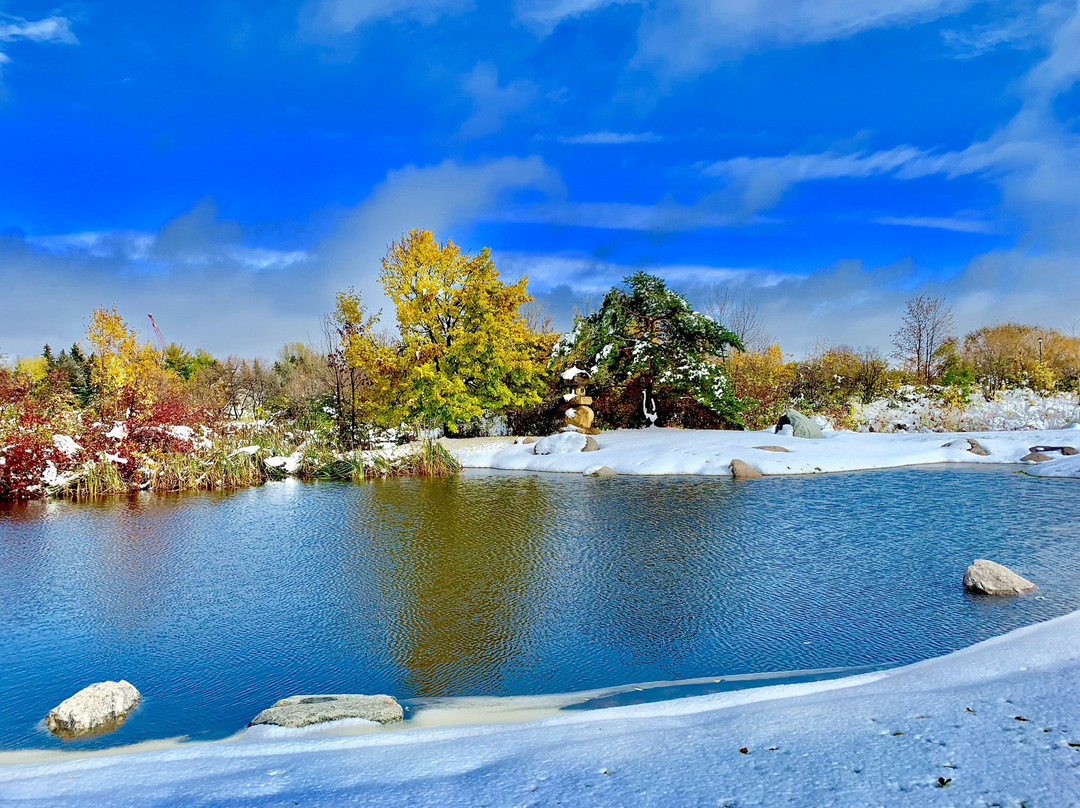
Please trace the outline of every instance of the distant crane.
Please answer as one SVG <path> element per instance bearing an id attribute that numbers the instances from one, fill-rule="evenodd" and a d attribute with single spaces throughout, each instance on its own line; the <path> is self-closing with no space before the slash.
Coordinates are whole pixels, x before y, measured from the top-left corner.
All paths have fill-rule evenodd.
<path id="1" fill-rule="evenodd" d="M 160 344 L 163 351 L 167 349 L 167 344 L 161 332 L 156 323 L 152 314 L 147 314 L 153 331 Z"/>

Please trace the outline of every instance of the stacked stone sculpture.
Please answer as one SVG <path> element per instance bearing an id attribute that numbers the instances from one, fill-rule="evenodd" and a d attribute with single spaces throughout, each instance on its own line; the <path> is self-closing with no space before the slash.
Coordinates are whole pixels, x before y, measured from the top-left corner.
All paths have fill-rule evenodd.
<path id="1" fill-rule="evenodd" d="M 600 434 L 600 430 L 593 426 L 595 414 L 591 407 L 593 399 L 586 394 L 586 385 L 591 381 L 591 374 L 575 366 L 563 372 L 561 376 L 568 389 L 562 398 L 570 405 L 565 414 L 565 424 L 560 431 L 567 432 L 577 432 L 589 435 Z"/>

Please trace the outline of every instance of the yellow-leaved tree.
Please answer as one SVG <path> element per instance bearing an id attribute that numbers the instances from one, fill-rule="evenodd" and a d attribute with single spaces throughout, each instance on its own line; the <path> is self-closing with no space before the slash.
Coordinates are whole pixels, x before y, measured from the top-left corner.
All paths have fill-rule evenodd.
<path id="1" fill-rule="evenodd" d="M 96 308 L 91 315 L 87 336 L 92 351 L 91 378 L 96 404 L 103 418 L 125 418 L 150 407 L 159 391 L 170 382 L 162 363 L 162 355 L 148 342 L 140 343 L 137 332 L 129 328 L 114 306 L 112 309 Z"/>
<path id="2" fill-rule="evenodd" d="M 395 406 L 401 366 L 398 353 L 375 329 L 379 319 L 378 315 L 368 315 L 359 294 L 351 289 L 337 294 L 335 312 L 329 319 L 329 324 L 336 334 L 337 344 L 327 359 L 332 375 L 339 433 L 347 445 L 356 446 L 368 437 L 365 433 L 369 427 L 389 427 L 400 421 Z"/>
<path id="3" fill-rule="evenodd" d="M 400 407 L 405 418 L 456 433 L 460 425 L 486 415 L 498 415 L 510 409 L 539 403 L 545 387 L 546 366 L 555 335 L 531 330 L 520 308 L 532 299 L 526 290 L 527 278 L 509 284 L 502 282 L 487 247 L 475 256 L 461 250 L 451 239 L 441 244 L 431 231 L 414 229 L 392 245 L 382 263 L 381 284 L 395 305 L 400 336 Z"/>

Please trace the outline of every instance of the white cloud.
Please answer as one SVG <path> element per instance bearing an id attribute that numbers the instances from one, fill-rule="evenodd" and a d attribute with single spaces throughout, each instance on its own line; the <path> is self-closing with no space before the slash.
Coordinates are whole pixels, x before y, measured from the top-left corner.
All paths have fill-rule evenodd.
<path id="1" fill-rule="evenodd" d="M 319 35 L 332 36 L 347 34 L 366 25 L 383 20 L 413 20 L 430 24 L 443 15 L 456 15 L 472 10 L 473 0 L 314 0 L 303 7 L 300 14 L 302 25 Z"/>
<path id="2" fill-rule="evenodd" d="M 909 216 L 885 216 L 874 219 L 875 223 L 892 226 L 899 226 L 945 230 L 954 232 L 980 234 L 992 234 L 1000 232 L 1000 227 L 993 222 L 967 217 L 931 217 Z"/>
<path id="3" fill-rule="evenodd" d="M 463 138 L 470 139 L 498 132 L 503 128 L 507 119 L 528 109 L 538 97 L 538 86 L 529 80 L 515 80 L 504 86 L 500 86 L 497 68 L 490 62 L 484 62 L 476 65 L 466 78 L 463 85 L 465 93 L 471 100 L 471 114 L 462 126 L 459 133 Z"/>
<path id="4" fill-rule="evenodd" d="M 561 23 L 568 20 L 580 18 L 600 9 L 613 5 L 635 2 L 639 0 L 518 0 L 515 4 L 515 14 L 520 21 L 536 34 L 545 36 Z"/>
<path id="5" fill-rule="evenodd" d="M 671 284 L 688 287 L 715 284 L 730 284 L 761 289 L 777 285 L 790 277 L 777 272 L 757 268 L 727 267 L 703 265 L 653 265 L 646 267 L 627 266 L 577 254 L 553 255 L 499 250 L 495 255 L 501 274 L 515 278 L 529 276 L 531 289 L 535 292 L 566 286 L 581 295 L 604 293 L 640 268 L 666 279 Z"/>
<path id="6" fill-rule="evenodd" d="M 153 232 L 86 233 L 28 238 L 0 235 L 0 285 L 8 299 L 21 301 L 0 317 L 0 350 L 10 356 L 36 354 L 45 342 L 61 347 L 81 338 L 91 306 L 116 304 L 128 320 L 140 326 L 145 311 L 152 311 L 169 338 L 221 354 L 267 355 L 289 340 L 319 340 L 321 315 L 333 307 L 333 292 L 351 284 L 366 293 L 373 309 L 386 306 L 377 284 L 379 261 L 389 243 L 413 227 L 433 228 L 440 237 L 459 236 L 481 213 L 504 202 L 507 196 L 525 188 L 542 193 L 561 193 L 560 176 L 537 158 L 505 158 L 474 164 L 448 162 L 426 167 L 411 166 L 389 173 L 361 204 L 344 214 L 334 235 L 310 250 L 276 249 L 251 243 L 250 234 L 238 223 L 220 219 L 212 203 L 204 202 Z"/>
<path id="7" fill-rule="evenodd" d="M 599 131 L 570 136 L 559 136 L 555 139 L 560 143 L 575 145 L 619 145 L 657 143 L 663 140 L 661 136 L 651 132 L 633 133 L 625 133 L 606 131 Z"/>
<path id="8" fill-rule="evenodd" d="M 0 14 L 0 42 L 10 42 L 22 39 L 35 42 L 49 42 L 69 44 L 78 44 L 78 41 L 70 29 L 70 21 L 64 17 L 53 16 L 37 21 L 31 21 Z"/>
<path id="9" fill-rule="evenodd" d="M 78 44 L 78 40 L 71 30 L 69 19 L 59 16 L 51 16 L 35 22 L 0 13 L 0 43 L 14 43 L 20 41 L 39 43 Z M 10 63 L 13 59 L 0 49 L 0 68 Z"/>
<path id="10" fill-rule="evenodd" d="M 670 232 L 691 231 L 704 228 L 736 227 L 775 221 L 761 216 L 749 217 L 716 209 L 709 204 L 712 200 L 706 199 L 700 205 L 688 206 L 668 201 L 652 205 L 606 202 L 550 202 L 521 207 L 511 207 L 490 213 L 490 220 L 502 222 L 545 224 L 570 227 L 656 232 Z"/>
<path id="11" fill-rule="evenodd" d="M 659 64 L 666 72 L 678 74 L 699 73 L 724 60 L 737 58 L 766 47 L 781 47 L 848 38 L 865 30 L 930 21 L 955 13 L 972 5 L 976 0 L 666 0 L 662 2 L 639 2 L 644 8 L 638 30 L 640 63 Z M 544 35 L 561 23 L 629 0 L 519 0 L 515 10 L 521 22 Z"/>

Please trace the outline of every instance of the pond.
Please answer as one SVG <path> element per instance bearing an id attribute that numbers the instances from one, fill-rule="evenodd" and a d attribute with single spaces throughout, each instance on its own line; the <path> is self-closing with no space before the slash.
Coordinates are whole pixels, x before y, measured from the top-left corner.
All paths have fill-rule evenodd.
<path id="1" fill-rule="evenodd" d="M 941 654 L 1015 628 L 1080 608 L 1080 488 L 1070 480 L 1040 480 L 998 468 L 949 467 L 779 478 L 737 484 L 729 478 L 583 478 L 577 475 L 468 472 L 445 480 L 395 479 L 359 484 L 283 482 L 231 493 L 136 497 L 82 504 L 55 502 L 0 507 L 0 749 L 104 746 L 182 735 L 203 739 L 230 735 L 279 698 L 300 693 L 387 693 L 404 700 L 446 696 L 547 694 L 662 680 L 905 663 Z M 121 677 L 132 681 L 145 699 L 119 731 L 87 740 L 61 743 L 40 724 L 49 709 L 88 683 Z M 977 556 L 1011 565 L 1041 586 L 1037 594 L 1004 600 L 972 597 L 961 591 L 962 570 Z"/>

